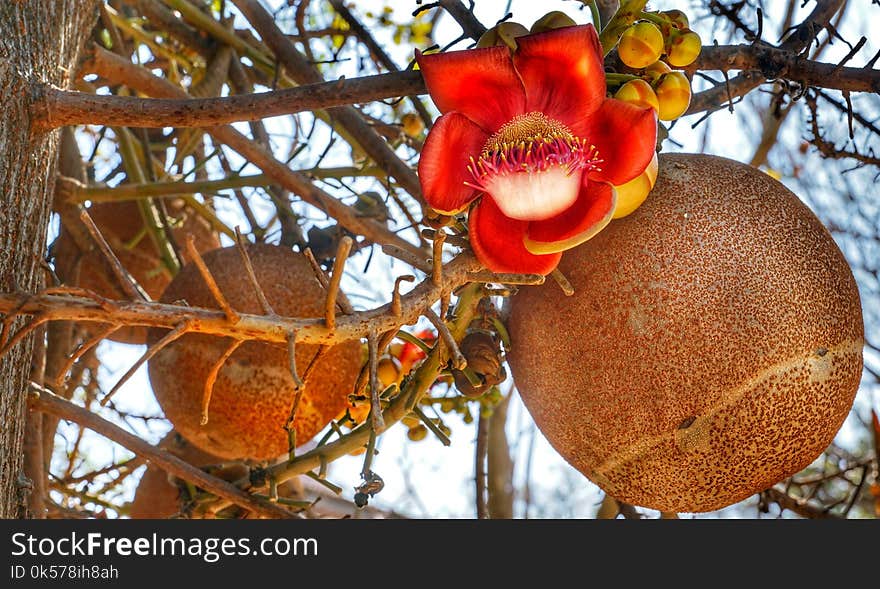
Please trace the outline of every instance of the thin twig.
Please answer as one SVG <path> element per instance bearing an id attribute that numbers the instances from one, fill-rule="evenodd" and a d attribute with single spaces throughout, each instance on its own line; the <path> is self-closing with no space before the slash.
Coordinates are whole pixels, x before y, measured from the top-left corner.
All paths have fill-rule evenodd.
<path id="1" fill-rule="evenodd" d="M 565 277 L 563 273 L 557 268 L 552 271 L 550 275 L 562 290 L 565 296 L 574 296 L 575 291 L 569 280 Z"/>
<path id="2" fill-rule="evenodd" d="M 345 265 L 350 253 L 353 242 L 352 238 L 348 236 L 344 236 L 340 240 L 338 246 L 331 276 L 327 289 L 325 304 L 325 324 L 328 330 L 334 331 L 336 322 L 336 314 L 337 294 L 340 289 L 341 280 L 344 273 Z"/>
<path id="3" fill-rule="evenodd" d="M 118 284 L 128 298 L 134 300 L 150 301 L 150 297 L 125 268 L 114 253 L 85 208 L 80 210 L 80 218 L 109 265 L 114 275 L 117 279 Z"/>
<path id="4" fill-rule="evenodd" d="M 79 345 L 68 357 L 58 373 L 53 379 L 55 386 L 62 387 L 66 375 L 72 367 L 82 356 L 122 326 L 111 324 L 99 330 L 90 338 Z"/>
<path id="5" fill-rule="evenodd" d="M 40 315 L 35 317 L 26 325 L 18 330 L 18 332 L 7 341 L 0 350 L 0 358 L 2 358 L 16 345 L 23 340 L 26 336 L 51 319 L 49 316 L 44 315 Z"/>
<path id="6" fill-rule="evenodd" d="M 781 509 L 787 509 L 802 517 L 810 519 L 842 519 L 838 516 L 833 514 L 822 508 L 816 507 L 808 502 L 799 500 L 774 487 L 771 487 L 762 492 L 770 501 L 778 504 Z"/>
<path id="7" fill-rule="evenodd" d="M 296 351 L 295 347 L 296 343 L 296 333 L 294 329 L 288 333 L 287 341 L 288 357 L 289 371 L 291 375 L 297 395 L 301 394 L 302 390 L 305 388 L 305 384 L 298 374 L 296 363 Z"/>
<path id="8" fill-rule="evenodd" d="M 435 284 L 439 284 L 442 283 L 442 274 L 443 262 L 442 258 L 444 241 L 445 243 L 446 234 L 444 231 L 440 231 L 435 234 L 432 244 L 433 255 L 432 258 L 432 277 Z"/>
<path id="9" fill-rule="evenodd" d="M 485 271 L 476 272 L 470 275 L 469 279 L 473 282 L 519 285 L 540 285 L 544 283 L 546 279 L 544 275 L 535 274 L 497 273 Z"/>
<path id="10" fill-rule="evenodd" d="M 462 371 L 467 365 L 467 361 L 461 352 L 455 340 L 446 324 L 434 311 L 429 308 L 424 311 L 425 316 L 437 329 L 443 342 L 447 348 L 452 359 L 453 367 Z"/>
<path id="11" fill-rule="evenodd" d="M 212 396 L 214 386 L 219 373 L 225 363 L 245 340 L 233 340 L 227 347 L 211 368 L 206 378 L 201 405 L 201 413 L 200 424 L 203 426 L 208 424 L 209 418 L 209 407 Z"/>
<path id="12" fill-rule="evenodd" d="M 215 300 L 223 311 L 230 323 L 235 324 L 240 320 L 240 316 L 232 307 L 218 286 L 213 276 L 195 245 L 195 239 L 192 234 L 188 234 L 186 240 L 186 245 L 187 251 Z"/>
<path id="13" fill-rule="evenodd" d="M 408 250 L 403 249 L 391 244 L 382 244 L 382 251 L 388 255 L 397 258 L 418 269 L 425 273 L 429 273 L 432 271 L 432 267 L 426 258 L 414 254 Z"/>
<path id="14" fill-rule="evenodd" d="M 307 382 L 310 376 L 317 365 L 318 361 L 330 350 L 332 346 L 326 345 L 320 345 L 317 350 L 307 367 L 303 374 L 302 379 Z"/>
<path id="15" fill-rule="evenodd" d="M 322 268 L 315 258 L 310 248 L 307 247 L 303 252 L 309 263 L 312 268 L 314 274 L 321 285 L 327 291 L 330 285 L 330 278 Z M 354 308 L 350 302 L 345 292 L 340 289 L 337 293 L 337 305 L 344 314 L 350 315 L 355 312 Z"/>
<path id="16" fill-rule="evenodd" d="M 439 0 L 438 4 L 442 7 L 459 23 L 464 33 L 476 41 L 486 32 L 486 28 L 477 20 L 472 11 L 467 8 L 460 0 Z"/>
<path id="17" fill-rule="evenodd" d="M 245 241 L 238 226 L 235 227 L 236 236 L 236 244 L 243 264 L 250 283 L 264 313 L 269 316 L 277 316 L 268 300 L 257 278 L 249 255 L 246 248 Z"/>
<path id="18" fill-rule="evenodd" d="M 415 277 L 411 275 L 404 275 L 396 277 L 394 287 L 392 294 L 391 307 L 391 311 L 393 315 L 398 316 L 402 313 L 400 289 L 399 289 L 402 282 L 415 282 Z"/>
<path id="19" fill-rule="evenodd" d="M 418 406 L 414 406 L 411 411 L 416 414 L 424 425 L 433 433 L 444 446 L 451 446 L 451 441 L 447 435 L 426 415 L 424 413 Z"/>
<path id="20" fill-rule="evenodd" d="M 191 326 L 190 322 L 185 322 L 178 325 L 156 343 L 150 346 L 147 350 L 129 369 L 118 381 L 108 393 L 101 400 L 100 405 L 104 408 L 116 393 L 140 367 L 157 353 L 190 330 Z"/>
<path id="21" fill-rule="evenodd" d="M 470 243 L 467 238 L 457 235 L 446 234 L 445 241 L 447 244 L 457 247 L 470 247 Z M 441 230 L 437 230 L 429 228 L 422 228 L 420 232 L 421 237 L 429 240 L 433 240 L 437 234 L 441 232 L 446 233 Z"/>

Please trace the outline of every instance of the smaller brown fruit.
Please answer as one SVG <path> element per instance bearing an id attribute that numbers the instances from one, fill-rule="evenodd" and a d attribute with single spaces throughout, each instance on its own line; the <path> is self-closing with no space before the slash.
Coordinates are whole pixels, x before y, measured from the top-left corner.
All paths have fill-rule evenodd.
<path id="1" fill-rule="evenodd" d="M 156 397 L 166 416 L 191 443 L 224 459 L 271 460 L 288 452 L 289 438 L 285 426 L 297 391 L 290 373 L 287 345 L 253 341 L 245 342 L 225 361 L 216 378 L 208 411 L 208 424 L 201 425 L 201 408 L 206 380 L 212 368 L 223 355 L 230 343 L 228 339 L 204 334 L 187 334 L 162 349 L 149 362 L 149 376 Z M 310 440 L 346 407 L 361 367 L 361 342 L 350 340 L 333 346 L 317 361 L 306 382 L 293 423 L 298 446 Z M 265 244 L 246 245 L 257 280 L 274 311 L 280 316 L 306 318 L 323 316 L 326 294 L 304 256 L 284 247 Z M 263 315 L 237 247 L 216 249 L 204 255 L 204 261 L 230 305 L 238 312 Z M 216 309 L 218 305 L 195 266 L 191 263 L 182 269 L 165 291 L 161 302 Z M 318 345 L 297 344 L 295 362 L 300 376 L 317 353 Z M 168 332 L 154 328 L 149 335 L 149 342 L 154 343 Z"/>

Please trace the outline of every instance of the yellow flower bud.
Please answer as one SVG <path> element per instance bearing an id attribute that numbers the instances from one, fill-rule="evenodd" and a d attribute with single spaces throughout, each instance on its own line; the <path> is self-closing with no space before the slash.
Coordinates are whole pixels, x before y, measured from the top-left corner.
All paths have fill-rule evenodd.
<path id="1" fill-rule="evenodd" d="M 539 19 L 531 26 L 530 33 L 538 33 L 569 26 L 575 26 L 577 23 L 571 17 L 560 11 L 551 11 Z"/>
<path id="2" fill-rule="evenodd" d="M 621 60 L 624 64 L 632 68 L 639 69 L 646 67 L 655 62 L 660 56 L 664 47 L 663 35 L 656 25 L 647 21 L 641 21 L 626 29 L 621 36 L 618 46 L 618 53 Z"/>
<path id="3" fill-rule="evenodd" d="M 418 115 L 414 113 L 406 113 L 401 118 L 401 123 L 404 133 L 411 138 L 416 138 L 420 136 L 425 127 L 424 123 Z"/>
<path id="4" fill-rule="evenodd" d="M 619 88 L 613 97 L 619 100 L 645 108 L 650 107 L 659 113 L 659 104 L 657 96 L 651 86 L 645 81 L 641 79 L 635 79 L 627 82 Z"/>
<path id="5" fill-rule="evenodd" d="M 675 9 L 673 10 L 664 11 L 660 13 L 678 29 L 689 29 L 689 23 L 688 18 L 685 13 L 680 10 Z"/>
<path id="6" fill-rule="evenodd" d="M 665 121 L 671 121 L 681 116 L 686 112 L 691 100 L 691 95 L 690 82 L 682 72 L 674 71 L 662 77 L 659 84 L 656 89 L 656 93 L 659 103 L 659 119 Z"/>
<path id="7" fill-rule="evenodd" d="M 630 181 L 620 186 L 616 187 L 617 197 L 617 203 L 612 219 L 618 219 L 627 216 L 637 209 L 646 199 L 655 184 L 658 172 L 658 157 L 655 151 L 653 158 L 648 166 L 642 174 Z"/>
<path id="8" fill-rule="evenodd" d="M 522 24 L 512 21 L 505 21 L 487 30 L 479 39 L 476 46 L 478 48 L 483 48 L 495 46 L 505 46 L 514 51 L 518 46 L 514 38 L 530 34 L 529 31 Z"/>
<path id="9" fill-rule="evenodd" d="M 377 364 L 377 377 L 382 388 L 384 389 L 393 384 L 397 383 L 400 376 L 399 364 L 395 359 L 388 357 L 382 357 Z"/>
<path id="10" fill-rule="evenodd" d="M 644 69 L 644 73 L 648 76 L 652 84 L 657 82 L 664 74 L 667 74 L 673 71 L 665 62 L 659 60 Z"/>
<path id="11" fill-rule="evenodd" d="M 403 417 L 400 421 L 408 428 L 412 428 L 417 426 L 421 424 L 421 421 L 415 413 L 409 413 Z"/>
<path id="12" fill-rule="evenodd" d="M 670 44 L 666 52 L 668 63 L 674 67 L 686 67 L 695 61 L 701 51 L 701 40 L 698 34 L 689 30 L 678 33 L 673 33 L 670 37 Z"/>
<path id="13" fill-rule="evenodd" d="M 407 436 L 410 440 L 415 442 L 423 440 L 427 437 L 428 431 L 424 425 L 420 424 L 415 427 L 408 429 Z"/>

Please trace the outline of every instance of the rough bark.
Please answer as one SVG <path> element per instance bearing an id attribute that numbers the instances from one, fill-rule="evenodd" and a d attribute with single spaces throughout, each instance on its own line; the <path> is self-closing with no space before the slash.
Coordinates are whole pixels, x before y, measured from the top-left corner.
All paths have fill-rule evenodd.
<path id="1" fill-rule="evenodd" d="M 58 132 L 44 133 L 31 130 L 28 109 L 35 83 L 47 83 L 64 88 L 69 87 L 79 50 L 95 21 L 98 0 L 8 0 L 0 3 L 0 131 L 0 292 L 20 291 L 34 292 L 39 282 L 38 268 L 46 246 L 46 232 L 52 198 Z M 0 518 L 13 518 L 23 513 L 23 490 L 31 487 L 22 470 L 23 440 L 25 425 L 26 384 L 30 373 L 32 340 L 28 338 L 0 360 L 0 470 Z"/>

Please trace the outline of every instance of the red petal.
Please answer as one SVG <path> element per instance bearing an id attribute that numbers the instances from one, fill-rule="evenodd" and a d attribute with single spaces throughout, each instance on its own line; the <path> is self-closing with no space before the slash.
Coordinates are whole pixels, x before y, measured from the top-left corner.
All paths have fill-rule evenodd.
<path id="1" fill-rule="evenodd" d="M 545 254 L 566 251 L 590 239 L 600 231 L 611 221 L 615 208 L 615 192 L 612 186 L 606 183 L 585 181 L 582 187 L 577 200 L 569 209 L 550 219 L 530 222 L 524 242 L 525 247 L 533 254 Z"/>
<path id="2" fill-rule="evenodd" d="M 467 169 L 471 157 L 477 158 L 487 138 L 486 133 L 464 115 L 452 111 L 438 118 L 428 135 L 422 150 L 418 166 L 418 172 L 425 201 L 433 208 L 443 214 L 452 215 L 464 209 L 476 196 L 477 192 L 463 182 L 473 179 Z"/>
<path id="3" fill-rule="evenodd" d="M 641 174 L 649 164 L 654 154 L 656 146 L 657 124 L 656 112 L 651 108 L 644 108 L 629 104 L 616 99 L 608 98 L 602 104 L 600 108 L 590 119 L 583 135 L 584 139 L 597 147 L 599 156 L 603 161 L 600 170 L 589 174 L 590 179 L 608 182 L 614 185 L 621 185 Z"/>
<path id="4" fill-rule="evenodd" d="M 416 52 L 416 58 L 430 94 L 438 109 L 444 113 L 455 111 L 460 112 L 491 134 L 514 116 L 525 112 L 525 94 L 522 83 L 513 65 L 508 48 L 504 46 L 492 47 L 426 55 Z"/>
<path id="5" fill-rule="evenodd" d="M 602 52 L 598 37 L 592 24 L 563 28 L 517 38 L 518 47 L 513 61 L 526 89 L 528 111 L 540 111 L 569 125 L 577 134 L 585 119 L 597 110 L 605 97 L 606 87 Z"/>
<path id="6" fill-rule="evenodd" d="M 470 243 L 480 262 L 489 269 L 495 272 L 510 273 L 525 273 L 546 275 L 556 268 L 562 255 L 558 253 L 547 255 L 534 255 L 527 251 L 523 242 L 524 235 L 528 227 L 528 222 L 511 219 L 503 215 L 492 199 L 484 197 L 472 210 L 469 217 Z"/>

